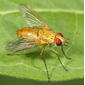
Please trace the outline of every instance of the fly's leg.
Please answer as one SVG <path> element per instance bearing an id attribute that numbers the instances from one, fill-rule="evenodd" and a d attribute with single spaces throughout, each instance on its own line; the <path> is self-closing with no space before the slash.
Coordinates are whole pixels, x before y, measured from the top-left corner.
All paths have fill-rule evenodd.
<path id="1" fill-rule="evenodd" d="M 49 83 L 50 79 L 50 78 L 47 66 L 45 58 L 42 56 L 42 59 L 44 63 L 47 75 L 48 81 Z"/>
<path id="2" fill-rule="evenodd" d="M 44 52 L 47 45 L 43 45 L 43 46 L 41 50 L 40 55 L 42 56 Z"/>
<path id="3" fill-rule="evenodd" d="M 65 71 L 68 71 L 65 67 L 61 61 L 60 57 L 58 56 L 61 56 L 55 49 L 51 47 L 51 51 L 56 54 L 60 63 Z"/>
<path id="4" fill-rule="evenodd" d="M 67 56 L 64 51 L 63 46 L 62 44 L 61 49 L 63 54 L 66 59 L 71 60 L 71 58 L 67 57 Z"/>
<path id="5" fill-rule="evenodd" d="M 48 79 L 48 83 L 50 80 L 50 78 L 47 66 L 46 61 L 44 57 L 45 56 L 42 56 L 45 50 L 45 47 L 48 45 L 44 45 L 40 53 L 42 59 L 44 63 L 47 75 Z"/>

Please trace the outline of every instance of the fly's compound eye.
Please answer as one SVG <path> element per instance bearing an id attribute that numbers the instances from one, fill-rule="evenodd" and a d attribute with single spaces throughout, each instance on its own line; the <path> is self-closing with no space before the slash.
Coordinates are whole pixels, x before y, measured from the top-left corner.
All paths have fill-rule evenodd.
<path id="1" fill-rule="evenodd" d="M 61 33 L 57 33 L 57 36 L 59 36 L 63 37 L 63 34 Z"/>
<path id="2" fill-rule="evenodd" d="M 56 45 L 59 46 L 63 43 L 62 42 L 59 38 L 56 38 Z"/>

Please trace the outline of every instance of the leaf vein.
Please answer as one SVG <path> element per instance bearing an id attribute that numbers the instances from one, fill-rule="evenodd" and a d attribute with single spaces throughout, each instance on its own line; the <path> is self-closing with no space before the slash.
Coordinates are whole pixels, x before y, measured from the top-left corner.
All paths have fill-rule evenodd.
<path id="1" fill-rule="evenodd" d="M 80 14 L 84 14 L 84 11 L 82 10 L 73 10 L 61 9 L 34 9 L 35 11 L 40 12 L 52 12 L 61 13 L 59 12 L 65 13 L 69 13 Z M 1 10 L 0 15 L 4 15 L 8 14 L 17 13 L 20 11 L 18 10 L 10 10 L 8 11 L 2 11 Z"/>

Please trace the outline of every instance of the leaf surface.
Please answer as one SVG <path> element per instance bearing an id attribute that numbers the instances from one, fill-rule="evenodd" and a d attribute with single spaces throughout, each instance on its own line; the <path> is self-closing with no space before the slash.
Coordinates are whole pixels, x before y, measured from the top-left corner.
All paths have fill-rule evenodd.
<path id="1" fill-rule="evenodd" d="M 47 81 L 47 75 L 45 67 L 40 55 L 40 48 L 37 47 L 32 49 L 20 52 L 20 54 L 16 55 L 15 54 L 10 56 L 6 54 L 8 53 L 7 52 L 5 48 L 6 45 L 9 41 L 14 40 L 17 38 L 16 31 L 21 28 L 29 26 L 24 22 L 24 20 L 18 9 L 18 5 L 21 4 L 27 4 L 31 6 L 32 8 L 36 10 L 43 19 L 49 26 L 51 29 L 57 33 L 59 32 L 63 33 L 65 37 L 69 38 L 69 43 L 67 47 L 65 47 L 65 51 L 68 56 L 72 58 L 72 60 L 67 60 L 63 57 L 61 57 L 62 62 L 69 71 L 67 72 L 65 72 L 58 60 L 56 55 L 54 54 L 47 48 L 46 51 L 43 56 L 44 56 L 47 64 L 49 73 L 50 75 L 51 81 L 56 81 L 67 80 L 77 78 L 83 78 L 83 58 L 84 54 L 83 49 L 83 33 L 84 29 L 83 24 L 84 26 L 83 15 L 83 0 L 43 0 L 41 3 L 41 0 L 0 0 L 0 74 L 12 76 L 20 78 L 24 78 L 38 80 L 42 80 Z M 55 46 L 56 50 L 58 50 L 61 55 L 62 53 L 60 49 L 60 48 Z"/>

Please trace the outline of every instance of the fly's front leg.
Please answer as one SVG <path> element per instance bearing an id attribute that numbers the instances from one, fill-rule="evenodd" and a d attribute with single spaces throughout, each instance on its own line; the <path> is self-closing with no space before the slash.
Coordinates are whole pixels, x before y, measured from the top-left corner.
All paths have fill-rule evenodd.
<path id="1" fill-rule="evenodd" d="M 65 53 L 63 48 L 63 44 L 61 47 L 61 49 L 63 54 L 66 59 L 70 60 L 72 59 L 68 57 Z"/>
<path id="2" fill-rule="evenodd" d="M 52 46 L 50 50 L 57 55 L 58 59 L 60 63 L 66 72 L 67 71 L 68 71 L 65 67 L 61 61 L 60 57 L 58 56 L 61 56 Z"/>

